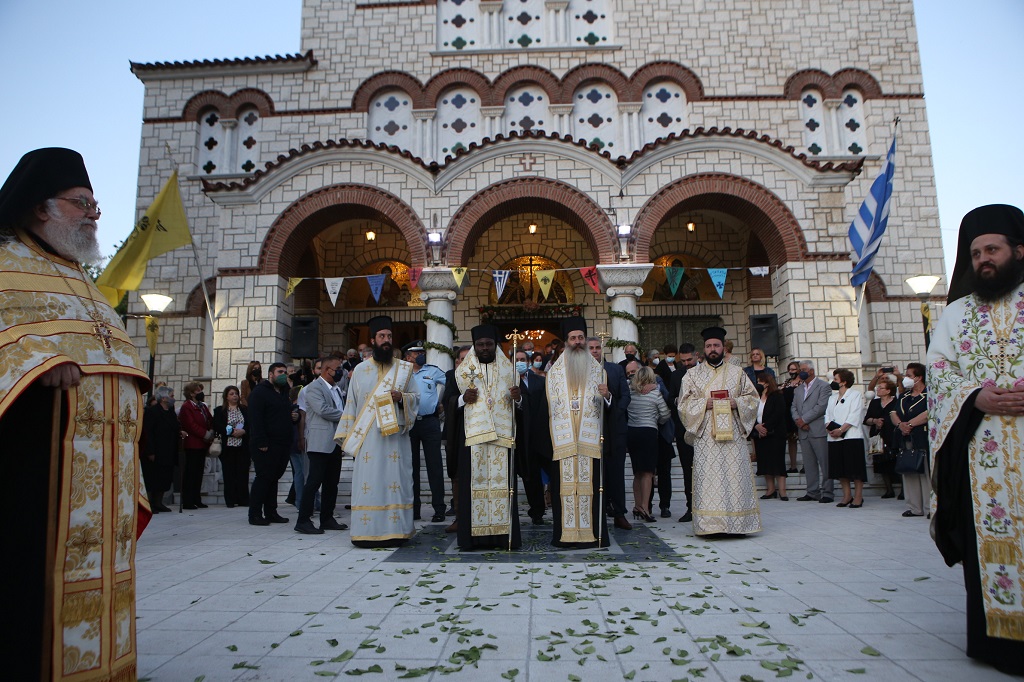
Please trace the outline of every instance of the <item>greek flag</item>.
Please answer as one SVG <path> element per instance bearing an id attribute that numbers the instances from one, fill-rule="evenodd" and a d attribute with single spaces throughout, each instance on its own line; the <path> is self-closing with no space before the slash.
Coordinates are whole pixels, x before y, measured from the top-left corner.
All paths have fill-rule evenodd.
<path id="1" fill-rule="evenodd" d="M 893 187 L 893 179 L 895 168 L 896 140 L 894 136 L 886 161 L 879 175 L 872 185 L 869 194 L 865 199 L 849 228 L 849 236 L 852 246 L 858 257 L 858 261 L 854 264 L 850 284 L 855 287 L 863 285 L 868 279 L 873 267 L 873 263 L 886 228 L 890 212 L 890 203 Z"/>

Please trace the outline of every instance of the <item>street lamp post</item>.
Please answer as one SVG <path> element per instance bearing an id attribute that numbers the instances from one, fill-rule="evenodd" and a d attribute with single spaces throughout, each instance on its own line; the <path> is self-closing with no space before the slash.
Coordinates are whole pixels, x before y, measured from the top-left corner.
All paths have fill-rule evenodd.
<path id="1" fill-rule="evenodd" d="M 921 313 L 922 317 L 926 351 L 930 345 L 931 315 L 930 307 L 928 302 L 931 292 L 941 277 L 929 275 L 921 275 L 905 279 L 908 285 L 921 300 Z"/>
<path id="2" fill-rule="evenodd" d="M 150 387 L 146 402 L 153 397 L 153 384 L 155 372 L 155 364 L 156 350 L 159 337 L 159 327 L 158 316 L 171 304 L 172 297 L 160 294 L 144 294 L 140 297 L 146 305 L 149 313 L 145 318 L 145 323 L 147 343 L 150 353 L 149 371 Z"/>

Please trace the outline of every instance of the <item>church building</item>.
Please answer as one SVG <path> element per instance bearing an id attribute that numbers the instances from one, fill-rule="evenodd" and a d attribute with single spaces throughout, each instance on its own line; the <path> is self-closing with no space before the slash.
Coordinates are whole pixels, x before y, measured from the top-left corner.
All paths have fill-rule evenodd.
<path id="1" fill-rule="evenodd" d="M 305 358 L 367 342 L 366 320 L 380 313 L 394 317 L 396 347 L 414 338 L 428 341 L 428 361 L 448 369 L 451 348 L 469 341 L 469 328 L 483 320 L 526 334 L 541 345 L 558 335 L 560 318 L 579 313 L 619 359 L 626 341 L 648 348 L 699 340 L 700 328 L 725 325 L 741 358 L 756 344 L 783 363 L 794 358 L 815 360 L 821 374 L 841 366 L 864 374 L 881 362 L 901 364 L 924 356 L 920 302 L 903 280 L 944 269 L 913 0 L 879 3 L 791 0 L 303 0 L 300 54 L 131 65 L 145 89 L 138 197 L 139 217 L 176 168 L 197 252 L 181 248 L 152 260 L 141 288 L 128 299 L 130 312 L 145 313 L 139 294 L 160 293 L 174 297 L 162 319 L 155 378 L 176 385 L 203 378 L 217 391 L 242 379 L 247 363 Z M 883 164 L 899 118 L 892 216 L 861 306 L 850 280 L 852 264 L 848 227 Z M 144 345 L 142 322 L 132 321 L 131 333 Z M 213 309 L 208 311 L 199 278 L 204 277 Z"/>

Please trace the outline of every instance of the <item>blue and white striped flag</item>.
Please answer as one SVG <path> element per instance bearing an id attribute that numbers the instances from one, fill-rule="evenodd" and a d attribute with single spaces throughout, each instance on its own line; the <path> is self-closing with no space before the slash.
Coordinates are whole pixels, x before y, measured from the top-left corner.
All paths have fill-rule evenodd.
<path id="1" fill-rule="evenodd" d="M 858 261 L 853 267 L 851 278 L 851 285 L 858 288 L 868 280 L 873 267 L 873 263 L 886 228 L 890 212 L 890 206 L 895 168 L 896 140 L 894 136 L 886 161 L 879 175 L 872 185 L 869 194 L 865 199 L 849 228 L 849 236 L 852 246 L 858 257 Z"/>

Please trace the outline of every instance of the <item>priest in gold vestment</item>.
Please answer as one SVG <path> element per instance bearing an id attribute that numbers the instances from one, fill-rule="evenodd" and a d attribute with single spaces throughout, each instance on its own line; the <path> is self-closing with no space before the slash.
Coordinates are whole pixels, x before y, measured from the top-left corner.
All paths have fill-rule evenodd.
<path id="1" fill-rule="evenodd" d="M 454 372 L 459 392 L 457 400 L 457 422 L 460 428 L 452 447 L 458 448 L 458 470 L 466 473 L 458 478 L 460 504 L 456 512 L 458 545 L 461 550 L 488 549 L 518 549 L 521 542 L 515 474 L 511 467 L 510 453 L 515 446 L 514 419 L 522 424 L 522 397 L 514 367 L 497 344 L 498 331 L 494 326 L 485 324 L 472 328 L 473 347 Z"/>
<path id="2" fill-rule="evenodd" d="M 0 516 L 5 522 L 3 553 L 9 565 L 0 596 L 8 626 L 2 639 L 4 678 L 15 680 L 133 680 L 137 677 L 135 629 L 135 541 L 151 515 L 140 485 L 137 447 L 141 432 L 142 391 L 149 385 L 134 345 L 114 311 L 80 265 L 100 261 L 95 225 L 100 214 L 81 155 L 69 149 L 48 148 L 26 153 L 0 190 L 0 461 Z"/>
<path id="3" fill-rule="evenodd" d="M 761 522 L 746 438 L 755 424 L 759 399 L 755 388 L 742 369 L 724 359 L 725 330 L 719 327 L 710 327 L 701 332 L 705 342 L 705 361 L 687 372 L 682 381 L 677 407 L 681 421 L 688 434 L 695 438 L 693 472 L 693 527 L 696 535 L 727 534 L 749 534 L 761 531 Z"/>
<path id="4" fill-rule="evenodd" d="M 613 404 L 603 366 L 586 350 L 587 324 L 582 317 L 573 317 L 562 321 L 565 350 L 552 366 L 546 377 L 546 390 L 549 407 L 553 457 L 549 470 L 554 529 L 552 542 L 555 546 L 571 548 L 608 547 L 609 537 L 602 507 L 601 488 L 603 484 L 602 441 L 604 411 Z"/>
<path id="5" fill-rule="evenodd" d="M 978 208 L 965 215 L 960 229 L 956 265 L 949 286 L 948 303 L 935 328 L 927 357 L 929 435 L 933 460 L 932 477 L 936 506 L 932 521 L 932 535 L 948 566 L 962 561 L 966 589 L 967 656 L 989 663 L 1005 673 L 1024 676 L 1024 212 L 1010 205 L 991 205 Z"/>

